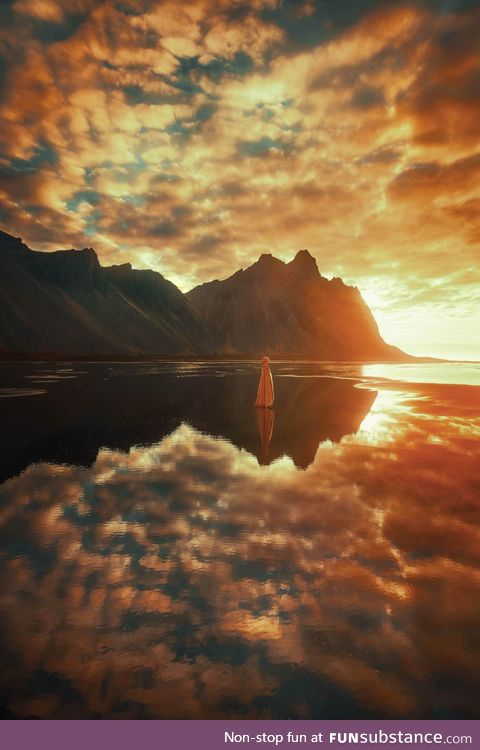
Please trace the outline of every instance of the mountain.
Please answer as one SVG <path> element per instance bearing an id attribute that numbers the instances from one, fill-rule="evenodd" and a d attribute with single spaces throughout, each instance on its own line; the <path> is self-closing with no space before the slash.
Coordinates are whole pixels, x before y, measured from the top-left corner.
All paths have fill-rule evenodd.
<path id="1" fill-rule="evenodd" d="M 384 342 L 372 314 L 357 288 L 345 285 L 341 279 L 328 280 L 319 273 L 315 259 L 305 250 L 300 251 L 290 263 L 285 263 L 269 254 L 263 254 L 256 263 L 224 280 L 202 284 L 185 295 L 159 273 L 148 270 L 133 270 L 130 264 L 102 267 L 93 249 L 34 252 L 19 239 L 0 231 L 0 354 L 6 357 L 15 353 L 46 356 L 91 357 L 119 356 L 130 357 L 155 356 L 259 356 L 264 355 L 329 360 L 357 360 L 402 361 L 409 356 Z"/>
<path id="2" fill-rule="evenodd" d="M 346 286 L 340 278 L 328 280 L 320 275 L 315 259 L 307 250 L 301 250 L 290 263 L 285 263 L 269 254 L 262 254 L 258 261 L 245 270 L 242 269 L 223 281 L 216 280 L 196 287 L 186 295 L 202 316 L 218 348 L 226 353 L 235 354 L 282 356 L 301 356 L 326 360 L 404 360 L 408 358 L 402 351 L 385 343 L 380 334 L 373 315 L 356 287 Z"/>
<path id="3" fill-rule="evenodd" d="M 19 352 L 53 352 L 72 356 L 84 355 L 201 354 L 211 350 L 212 345 L 204 323 L 187 298 L 170 282 L 157 273 L 149 270 L 133 270 L 129 264 L 102 268 L 93 249 L 33 252 L 19 239 L 0 231 L 0 349 Z"/>

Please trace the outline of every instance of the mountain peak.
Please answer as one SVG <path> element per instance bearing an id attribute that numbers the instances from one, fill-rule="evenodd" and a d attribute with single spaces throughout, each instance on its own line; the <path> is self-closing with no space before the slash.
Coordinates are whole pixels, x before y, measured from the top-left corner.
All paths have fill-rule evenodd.
<path id="1" fill-rule="evenodd" d="M 255 274 L 258 273 L 262 276 L 268 277 L 273 274 L 276 275 L 279 270 L 284 268 L 285 266 L 284 262 L 275 257 L 270 253 L 262 253 L 256 262 L 251 265 L 245 272 L 249 277 L 251 273 Z"/>
<path id="2" fill-rule="evenodd" d="M 77 254 L 77 257 L 81 257 L 86 263 L 95 268 L 100 267 L 100 265 L 96 251 L 90 247 L 86 247 L 78 251 L 74 250 L 73 252 Z"/>
<path id="3" fill-rule="evenodd" d="M 0 231 L 0 252 L 7 254 L 15 254 L 24 253 L 28 252 L 28 248 L 23 242 L 21 238 L 13 236 L 1 230 Z"/>
<path id="4" fill-rule="evenodd" d="M 307 249 L 298 251 L 293 260 L 288 263 L 288 266 L 296 271 L 300 272 L 304 275 L 318 276 L 320 275 L 316 261 Z"/>
<path id="5" fill-rule="evenodd" d="M 69 278 L 78 280 L 81 278 L 86 279 L 90 279 L 92 275 L 98 275 L 101 271 L 101 267 L 95 249 L 88 247 L 79 250 L 75 249 L 60 250 L 43 253 L 38 253 L 37 257 L 43 256 L 42 260 L 46 263 L 52 272 L 59 275 L 64 278 Z"/>
<path id="6" fill-rule="evenodd" d="M 282 261 L 275 257 L 270 253 L 262 253 L 256 263 L 264 265 L 276 265 L 280 264 L 284 265 Z"/>

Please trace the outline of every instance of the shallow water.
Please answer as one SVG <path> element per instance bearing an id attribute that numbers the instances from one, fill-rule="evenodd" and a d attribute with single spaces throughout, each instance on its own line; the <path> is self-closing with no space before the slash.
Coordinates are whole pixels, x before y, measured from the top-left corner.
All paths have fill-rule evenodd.
<path id="1" fill-rule="evenodd" d="M 442 384 L 459 384 L 480 386 L 480 362 L 465 363 L 453 362 L 434 362 L 418 364 L 372 364 L 362 366 L 362 376 L 374 378 L 378 377 L 407 382 Z"/>
<path id="2" fill-rule="evenodd" d="M 0 418 L 3 424 L 0 488 L 1 588 L 0 699 L 4 716 L 55 718 L 93 717 L 112 718 L 305 718 L 410 717 L 479 718 L 480 656 L 478 626 L 480 611 L 480 387 L 445 383 L 430 364 L 416 371 L 413 383 L 395 367 L 373 371 L 354 365 L 273 363 L 277 399 L 273 411 L 252 407 L 258 374 L 257 363 L 28 364 L 0 366 Z M 472 371 L 458 366 L 454 380 L 471 382 Z"/>

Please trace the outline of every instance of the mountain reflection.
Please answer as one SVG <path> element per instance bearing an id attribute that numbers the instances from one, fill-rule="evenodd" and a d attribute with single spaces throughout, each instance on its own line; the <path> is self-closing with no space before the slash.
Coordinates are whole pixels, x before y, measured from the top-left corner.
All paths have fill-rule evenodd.
<path id="1" fill-rule="evenodd" d="M 0 400 L 0 416 L 9 429 L 2 443 L 1 482 L 34 462 L 41 460 L 90 466 L 94 461 L 101 446 L 125 449 L 137 444 L 151 444 L 159 441 L 183 423 L 187 423 L 204 433 L 225 438 L 256 456 L 261 463 L 267 463 L 285 455 L 290 456 L 299 468 L 306 468 L 314 459 L 319 443 L 328 439 L 337 442 L 345 435 L 356 432 L 375 399 L 375 393 L 354 387 L 354 381 L 314 377 L 277 377 L 276 384 L 275 427 L 270 437 L 268 451 L 265 450 L 265 434 L 259 439 L 257 409 L 253 406 L 258 378 L 257 367 L 226 375 L 218 368 L 210 368 L 199 377 L 196 370 L 187 368 L 179 373 L 172 367 L 161 370 L 156 366 L 86 364 L 78 367 L 49 370 L 47 366 L 16 365 L 11 367 L 10 379 L 4 384 L 44 386 L 46 393 L 28 398 L 5 398 Z"/>
<path id="2" fill-rule="evenodd" d="M 480 665 L 478 632 L 480 575 L 478 488 L 480 484 L 480 388 L 425 387 L 407 392 L 380 389 L 377 396 L 359 388 L 339 389 L 327 380 L 318 391 L 314 382 L 302 381 L 294 395 L 278 381 L 295 438 L 289 455 L 277 458 L 288 430 L 279 408 L 268 419 L 260 427 L 246 397 L 243 422 L 240 407 L 228 424 L 237 441 L 215 430 L 224 408 L 212 402 L 201 412 L 210 427 L 194 427 L 195 406 L 189 406 L 190 424 L 185 419 L 154 443 L 121 447 L 94 431 L 92 445 L 104 443 L 88 466 L 38 461 L 0 487 L 1 595 L 0 697 L 5 716 L 55 718 L 243 718 L 477 717 Z M 326 387 L 344 414 L 342 422 L 329 422 Z M 121 439 L 122 416 L 110 411 L 110 418 L 117 421 L 108 435 Z M 137 425 L 144 435 L 158 428 L 155 410 L 150 423 Z M 214 379 L 219 394 L 227 394 L 229 377 Z M 205 398 L 216 391 L 200 381 L 195 391 Z M 146 385 L 141 398 L 155 406 L 154 389 Z M 301 414 L 313 430 L 308 439 L 301 437 Z M 303 472 L 293 464 L 309 457 L 314 450 L 314 459 Z M 325 421 L 314 430 L 307 406 Z M 350 391 L 369 395 L 366 401 L 347 401 Z M 174 388 L 161 398 L 177 403 Z M 354 419 L 348 415 L 353 403 L 358 406 Z M 258 465 L 266 451 L 268 465 Z"/>

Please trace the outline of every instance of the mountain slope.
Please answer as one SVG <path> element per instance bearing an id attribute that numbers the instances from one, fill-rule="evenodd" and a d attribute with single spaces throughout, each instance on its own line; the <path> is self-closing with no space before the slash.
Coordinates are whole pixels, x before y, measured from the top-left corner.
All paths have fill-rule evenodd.
<path id="1" fill-rule="evenodd" d="M 133 270 L 129 264 L 102 268 L 93 249 L 33 252 L 19 239 L 0 231 L 0 351 L 78 356 L 212 355 L 258 356 L 263 355 L 333 360 L 403 361 L 410 357 L 382 340 L 373 316 L 356 288 L 347 286 L 339 279 L 327 280 L 319 273 L 315 259 L 304 249 L 288 264 L 264 253 L 252 267 L 239 271 L 223 281 L 214 281 L 198 286 L 186 295 L 158 273 L 147 270 Z"/>
<path id="2" fill-rule="evenodd" d="M 339 279 L 328 280 L 320 275 L 315 259 L 304 249 L 289 263 L 285 263 L 269 254 L 263 254 L 256 263 L 245 270 L 241 270 L 225 280 L 206 283 L 191 290 L 187 296 L 202 316 L 218 348 L 225 353 L 238 354 L 281 356 L 302 356 L 327 360 L 396 360 L 407 359 L 407 355 L 383 341 L 373 316 L 357 288 L 347 286 Z"/>
<path id="3" fill-rule="evenodd" d="M 133 270 L 129 264 L 102 269 L 95 252 L 91 248 L 44 253 L 32 251 L 18 239 L 0 231 L 0 348 L 11 351 L 64 353 L 68 355 L 200 354 L 212 348 L 203 321 L 186 297 L 171 283 L 155 272 Z"/>

